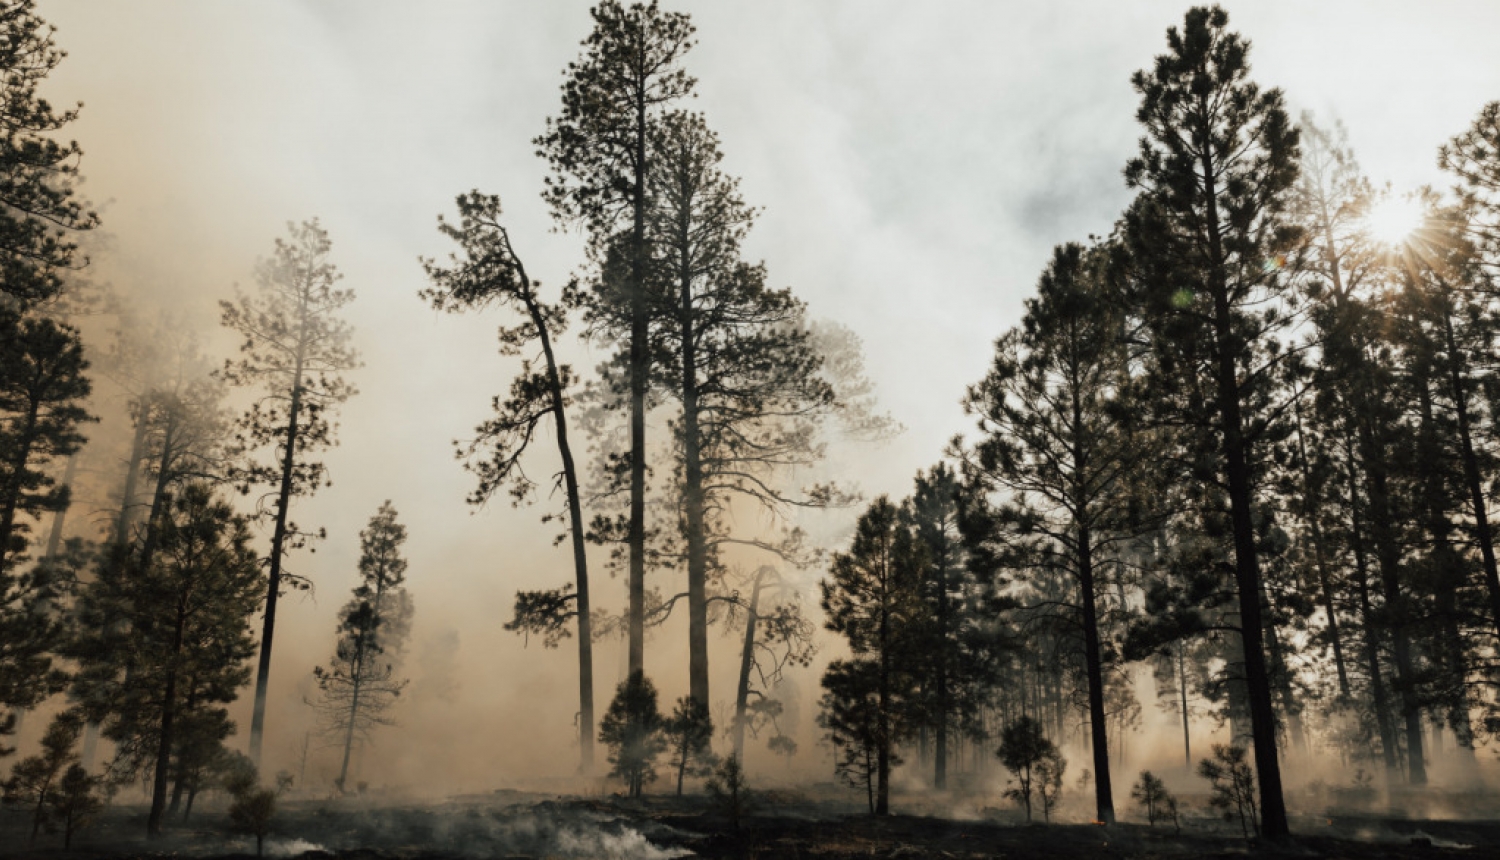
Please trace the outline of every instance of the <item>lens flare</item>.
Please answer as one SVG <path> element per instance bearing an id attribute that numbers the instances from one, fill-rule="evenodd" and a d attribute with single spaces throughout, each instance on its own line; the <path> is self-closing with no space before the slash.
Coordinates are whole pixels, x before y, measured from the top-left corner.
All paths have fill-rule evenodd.
<path id="1" fill-rule="evenodd" d="M 1425 219 L 1425 210 L 1418 200 L 1408 197 L 1387 196 L 1376 202 L 1365 216 L 1365 230 L 1370 237 L 1380 243 L 1393 246 L 1405 243 L 1422 225 Z"/>

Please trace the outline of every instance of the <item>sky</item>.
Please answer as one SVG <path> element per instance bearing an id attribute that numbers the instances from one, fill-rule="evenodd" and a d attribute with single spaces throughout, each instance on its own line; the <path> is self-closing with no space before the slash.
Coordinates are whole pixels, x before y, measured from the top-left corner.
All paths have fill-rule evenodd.
<path id="1" fill-rule="evenodd" d="M 334 261 L 357 296 L 348 313 L 365 366 L 350 377 L 361 392 L 341 410 L 341 445 L 325 457 L 334 485 L 294 508 L 294 519 L 329 530 L 316 555 L 297 555 L 290 566 L 316 583 L 315 597 L 282 603 L 272 676 L 268 768 L 295 767 L 309 719 L 310 670 L 332 650 L 334 615 L 354 584 L 359 530 L 387 498 L 408 528 L 409 587 L 416 605 L 407 699 L 365 766 L 368 779 L 418 790 L 482 790 L 525 777 L 564 777 L 573 769 L 574 651 L 548 652 L 500 629 L 515 591 L 566 582 L 572 561 L 534 509 L 465 506 L 472 480 L 452 457 L 452 443 L 481 421 L 517 366 L 495 354 L 494 315 L 438 315 L 416 296 L 425 283 L 418 259 L 449 252 L 434 223 L 469 188 L 501 195 L 515 244 L 532 275 L 555 288 L 582 264 L 582 237 L 556 231 L 539 196 L 546 167 L 530 143 L 558 107 L 562 72 L 591 26 L 586 2 L 100 2 L 39 0 L 68 57 L 44 87 L 56 104 L 85 103 L 69 133 L 83 145 L 84 192 L 104 218 L 92 274 L 142 309 L 171 308 L 202 329 L 211 349 L 228 357 L 234 340 L 216 330 L 216 302 L 251 284 L 252 268 L 291 221 L 317 217 L 332 236 Z M 698 40 L 685 65 L 699 82 L 693 105 L 721 135 L 727 170 L 762 214 L 745 250 L 807 302 L 812 316 L 844 323 L 860 336 L 880 402 L 907 431 L 877 450 L 839 452 L 840 478 L 871 496 L 907 493 L 913 473 L 937 461 L 947 440 L 968 426 L 958 400 L 986 369 L 993 340 L 1015 322 L 1053 245 L 1108 232 L 1130 196 L 1120 175 L 1139 138 L 1130 74 L 1148 66 L 1187 7 L 1181 2 L 887 2 L 883 0 L 722 0 L 664 5 L 693 15 Z M 1493 61 L 1500 3 L 1228 2 L 1232 28 L 1252 40 L 1253 79 L 1284 90 L 1290 111 L 1343 122 L 1367 174 L 1400 189 L 1442 183 L 1435 150 L 1500 94 L 1500 64 Z M 683 631 L 669 624 L 647 645 L 647 663 L 669 700 L 686 691 Z M 600 648 L 596 669 L 600 710 L 620 674 L 618 648 Z M 816 674 L 803 672 L 800 744 L 812 747 Z M 713 636 L 715 700 L 732 686 L 729 643 Z M 569 359 L 589 368 L 605 353 L 569 342 Z M 595 593 L 615 603 L 623 584 L 596 573 Z M 854 512 L 829 513 L 823 532 L 841 534 Z"/>

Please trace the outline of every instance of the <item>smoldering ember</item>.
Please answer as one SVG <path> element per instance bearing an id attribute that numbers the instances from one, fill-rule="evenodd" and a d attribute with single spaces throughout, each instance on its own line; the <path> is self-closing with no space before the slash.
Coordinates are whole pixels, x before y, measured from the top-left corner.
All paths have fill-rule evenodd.
<path id="1" fill-rule="evenodd" d="M 1489 857 L 1500 855 L 1500 336 L 1500 5 L 1481 3 L 1063 1 L 469 2 L 0 0 L 0 857 L 616 858 Z"/>

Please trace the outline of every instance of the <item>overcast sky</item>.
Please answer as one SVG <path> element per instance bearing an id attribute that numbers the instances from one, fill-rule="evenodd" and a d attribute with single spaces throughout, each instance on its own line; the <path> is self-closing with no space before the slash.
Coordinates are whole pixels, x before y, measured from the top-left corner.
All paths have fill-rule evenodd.
<path id="1" fill-rule="evenodd" d="M 450 657 L 460 688 L 446 701 L 429 692 L 406 703 L 405 728 L 388 730 L 372 779 L 430 786 L 439 771 L 467 788 L 494 787 L 501 773 L 567 774 L 575 697 L 572 650 L 545 653 L 500 630 L 514 589 L 566 582 L 571 561 L 531 511 L 496 504 L 472 516 L 462 503 L 471 481 L 452 458 L 450 443 L 480 420 L 515 368 L 494 354 L 494 318 L 439 316 L 419 301 L 419 258 L 448 252 L 434 219 L 471 187 L 502 195 L 516 244 L 531 273 L 555 287 L 580 263 L 580 237 L 554 233 L 538 194 L 545 168 L 530 144 L 558 105 L 562 71 L 591 27 L 586 2 L 99 2 L 40 0 L 69 57 L 45 88 L 57 103 L 86 102 L 73 132 L 84 147 L 85 192 L 100 208 L 109 240 L 95 273 L 143 307 L 180 306 L 212 332 L 217 301 L 242 284 L 289 220 L 319 216 L 334 242 L 334 260 L 359 298 L 349 312 L 366 365 L 353 379 L 362 392 L 343 410 L 342 446 L 327 458 L 334 486 L 293 510 L 298 522 L 328 526 L 328 543 L 292 564 L 318 583 L 317 601 L 290 602 L 280 621 L 267 748 L 275 769 L 301 744 L 308 673 L 332 648 L 333 615 L 353 583 L 358 529 L 389 497 L 411 531 L 409 584 L 418 608 L 408 675 L 436 674 Z M 869 494 L 905 494 L 913 471 L 936 461 L 947 438 L 966 427 L 957 400 L 985 370 L 992 340 L 1013 322 L 1053 244 L 1107 232 L 1129 197 L 1119 173 L 1137 144 L 1130 73 L 1149 65 L 1187 6 L 1177 2 L 746 2 L 666 3 L 693 14 L 699 39 L 686 64 L 699 81 L 695 106 L 721 135 L 728 171 L 741 177 L 746 200 L 765 209 L 747 249 L 821 317 L 840 321 L 861 335 L 882 404 L 909 429 L 845 476 Z M 1439 182 L 1434 151 L 1500 93 L 1500 4 L 1489 2 L 1258 2 L 1228 3 L 1232 27 L 1252 40 L 1253 78 L 1285 91 L 1289 108 L 1343 121 L 1370 177 L 1402 187 Z M 648 646 L 647 663 L 671 698 L 686 686 L 680 631 L 670 627 Z M 602 649 L 598 671 L 601 708 L 618 676 L 614 649 Z M 715 700 L 731 687 L 727 652 L 715 636 Z M 808 673 L 801 740 L 807 748 L 815 677 Z M 610 603 L 622 587 L 599 574 L 595 586 Z M 491 738 L 478 756 L 455 739 Z M 569 350 L 582 367 L 602 356 Z"/>

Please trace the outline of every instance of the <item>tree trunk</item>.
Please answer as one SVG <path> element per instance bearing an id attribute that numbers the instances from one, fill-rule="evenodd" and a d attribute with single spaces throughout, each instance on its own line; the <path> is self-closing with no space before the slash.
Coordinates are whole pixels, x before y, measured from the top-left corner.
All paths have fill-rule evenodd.
<path id="1" fill-rule="evenodd" d="M 758 618 L 758 604 L 765 568 L 760 568 L 755 575 L 750 601 L 747 609 L 746 630 L 743 643 L 736 697 L 733 731 L 733 754 L 739 762 L 744 763 L 745 722 L 748 704 L 750 677 L 753 664 L 755 634 Z"/>
<path id="2" fill-rule="evenodd" d="M 157 752 L 154 772 L 151 807 L 148 817 L 148 837 L 160 836 L 167 797 L 168 775 L 173 737 L 176 703 L 177 670 L 175 664 L 181 652 L 186 618 L 185 598 L 179 598 L 170 662 L 165 682 Z"/>
<path id="3" fill-rule="evenodd" d="M 1266 626 L 1266 641 L 1275 690 L 1280 694 L 1283 712 L 1286 716 L 1286 733 L 1292 750 L 1299 754 L 1305 751 L 1305 733 L 1299 705 L 1291 682 L 1292 675 L 1287 663 L 1275 621 L 1274 606 L 1268 593 L 1264 593 L 1264 600 L 1268 622 Z"/>
<path id="4" fill-rule="evenodd" d="M 168 502 L 167 491 L 174 477 L 171 468 L 171 463 L 174 453 L 176 418 L 172 415 L 163 431 L 162 450 L 158 461 L 156 481 L 148 514 L 145 533 L 137 565 L 142 569 L 149 567 L 153 561 L 159 533 L 160 519 Z"/>
<path id="5" fill-rule="evenodd" d="M 695 320 L 693 303 L 688 212 L 684 210 L 679 225 L 679 301 L 682 377 L 681 382 L 684 483 L 683 497 L 688 579 L 690 696 L 706 708 L 709 703 L 709 671 L 707 647 L 707 603 L 706 586 L 708 562 L 705 529 L 705 504 L 702 467 Z"/>
<path id="6" fill-rule="evenodd" d="M 1433 548 L 1430 557 L 1433 566 L 1432 577 L 1436 595 L 1436 610 L 1441 629 L 1441 646 L 1454 690 L 1448 706 L 1448 718 L 1454 732 L 1461 767 L 1472 777 L 1475 761 L 1466 687 L 1468 662 L 1460 629 L 1459 594 L 1466 578 L 1461 557 L 1452 545 L 1452 524 L 1448 518 L 1442 470 L 1436 467 L 1443 457 L 1429 386 L 1430 366 L 1424 361 L 1415 375 L 1419 396 L 1421 427 L 1419 461 L 1427 464 L 1423 485 L 1427 518 L 1427 527 Z"/>
<path id="7" fill-rule="evenodd" d="M 951 609 L 949 603 L 947 544 L 945 543 L 937 565 L 938 579 L 938 594 L 937 619 L 941 636 L 934 681 L 936 689 L 937 713 L 934 728 L 934 788 L 940 791 L 945 790 L 947 782 L 948 728 L 950 710 L 949 673 Z"/>
<path id="8" fill-rule="evenodd" d="M 540 343 L 546 365 L 549 394 L 555 423 L 556 438 L 562 463 L 575 569 L 575 588 L 578 632 L 579 686 L 580 705 L 579 716 L 580 774 L 585 777 L 592 776 L 594 768 L 594 712 L 591 607 L 584 524 L 581 511 L 581 497 L 577 475 L 569 441 L 563 384 L 546 322 L 534 291 L 535 285 L 526 274 L 519 258 L 511 248 L 511 257 L 517 267 L 524 290 L 523 299 Z M 504 239 L 509 249 L 508 234 Z"/>
<path id="9" fill-rule="evenodd" d="M 879 627 L 879 659 L 877 737 L 877 792 L 875 814 L 879 816 L 887 815 L 889 811 L 889 786 L 891 739 L 890 728 L 890 649 L 889 608 L 884 604 L 890 600 L 890 592 L 895 579 L 888 548 L 884 561 L 885 569 Z"/>
<path id="10" fill-rule="evenodd" d="M 1492 621 L 1500 632 L 1500 576 L 1478 462 L 1472 440 L 1471 421 L 1463 370 L 1463 361 L 1458 347 L 1446 298 L 1446 284 L 1444 288 L 1442 311 L 1451 394 L 1454 400 L 1459 436 L 1460 452 L 1474 525 L 1475 537 L 1480 549 L 1483 566 L 1483 574 L 1492 614 Z"/>
<path id="11" fill-rule="evenodd" d="M 630 304 L 629 380 L 630 386 L 630 489 L 628 535 L 628 670 L 629 674 L 644 673 L 644 599 L 645 553 L 644 540 L 646 444 L 645 439 L 645 413 L 649 376 L 648 328 L 649 310 L 646 293 L 645 188 L 646 166 L 646 93 L 643 69 L 638 71 L 643 79 L 637 81 L 634 95 L 635 123 L 635 150 L 632 205 L 633 213 L 630 254 L 631 281 L 629 294 Z"/>
<path id="12" fill-rule="evenodd" d="M 51 525 L 46 550 L 45 557 L 49 559 L 55 558 L 60 553 L 66 515 L 68 507 L 64 506 L 55 511 Z M 68 459 L 62 483 L 63 487 L 70 491 L 75 478 L 78 458 L 78 453 L 74 452 Z"/>
<path id="13" fill-rule="evenodd" d="M 1086 523 L 1078 523 L 1078 571 L 1083 613 L 1085 662 L 1088 685 L 1088 694 L 1097 819 L 1105 824 L 1113 824 L 1115 820 L 1108 751 L 1108 741 L 1094 577 L 1090 529 Z"/>
<path id="14" fill-rule="evenodd" d="M 9 464 L 10 474 L 0 501 L 0 572 L 4 571 L 8 565 L 15 518 L 22 490 L 23 473 L 35 441 L 38 418 L 38 406 L 33 400 L 19 431 L 14 437 L 15 453 Z"/>
<path id="15" fill-rule="evenodd" d="M 1313 486 L 1308 457 L 1303 435 L 1300 400 L 1294 406 L 1297 434 L 1297 445 L 1301 467 L 1303 501 L 1302 510 L 1303 518 L 1310 530 L 1314 548 L 1315 564 L 1319 580 L 1319 593 L 1327 621 L 1328 629 L 1341 696 L 1347 700 L 1352 693 L 1344 656 L 1330 573 L 1328 567 L 1326 546 L 1317 509 L 1313 497 Z"/>
<path id="16" fill-rule="evenodd" d="M 346 784 L 351 755 L 353 739 L 358 717 L 358 712 L 366 645 L 362 630 L 356 653 L 356 658 L 352 667 L 352 685 L 350 706 L 343 747 L 341 770 L 336 785 L 341 793 L 347 793 Z"/>
<path id="17" fill-rule="evenodd" d="M 1284 841 L 1289 835 L 1276 744 L 1276 721 L 1262 640 L 1261 583 L 1253 525 L 1253 490 L 1242 416 L 1231 313 L 1221 241 L 1214 168 L 1208 148 L 1203 149 L 1203 157 L 1207 227 L 1212 264 L 1208 285 L 1214 304 L 1213 324 L 1217 358 L 1217 400 L 1231 509 L 1236 575 L 1247 688 L 1254 745 L 1254 759 L 1259 781 L 1266 835 L 1274 841 Z"/>
<path id="18" fill-rule="evenodd" d="M 1177 669 L 1180 688 L 1180 700 L 1186 769 L 1189 773 L 1193 772 L 1191 755 L 1190 734 L 1190 714 L 1185 659 L 1185 643 L 1179 639 L 1177 646 L 1177 654 L 1178 664 Z"/>
<path id="19" fill-rule="evenodd" d="M 130 456 L 122 492 L 121 506 L 116 522 L 114 540 L 119 547 L 127 546 L 129 539 L 129 529 L 134 505 L 141 462 L 144 456 L 145 437 L 149 423 L 142 404 L 142 413 L 137 419 Z"/>
<path id="20" fill-rule="evenodd" d="M 249 752 L 252 763 L 259 769 L 261 761 L 272 647 L 290 500 L 302 396 L 303 354 L 299 351 L 294 369 L 291 401 L 288 412 L 287 432 L 277 500 L 277 507 L 269 563 L 269 577 L 256 680 L 256 686 L 249 743 Z"/>
<path id="21" fill-rule="evenodd" d="M 1365 656 L 1377 726 L 1381 741 L 1384 765 L 1388 784 L 1394 782 L 1397 768 L 1395 732 L 1390 720 L 1390 707 L 1379 661 L 1379 634 L 1370 597 L 1368 566 L 1365 554 L 1359 492 L 1355 476 L 1352 446 L 1349 451 L 1349 463 L 1352 545 L 1355 558 L 1356 583 L 1365 642 Z"/>
<path id="22" fill-rule="evenodd" d="M 1397 684 L 1403 718 L 1408 761 L 1407 781 L 1413 785 L 1426 785 L 1426 776 L 1420 713 L 1416 698 L 1416 680 L 1408 626 L 1411 621 L 1407 598 L 1401 584 L 1400 561 L 1401 548 L 1397 540 L 1394 518 L 1390 509 L 1388 479 L 1383 460 L 1377 460 L 1379 453 L 1373 450 L 1373 433 L 1365 424 L 1363 434 L 1368 446 L 1363 456 L 1370 492 L 1370 512 L 1386 614 L 1389 618 Z"/>

